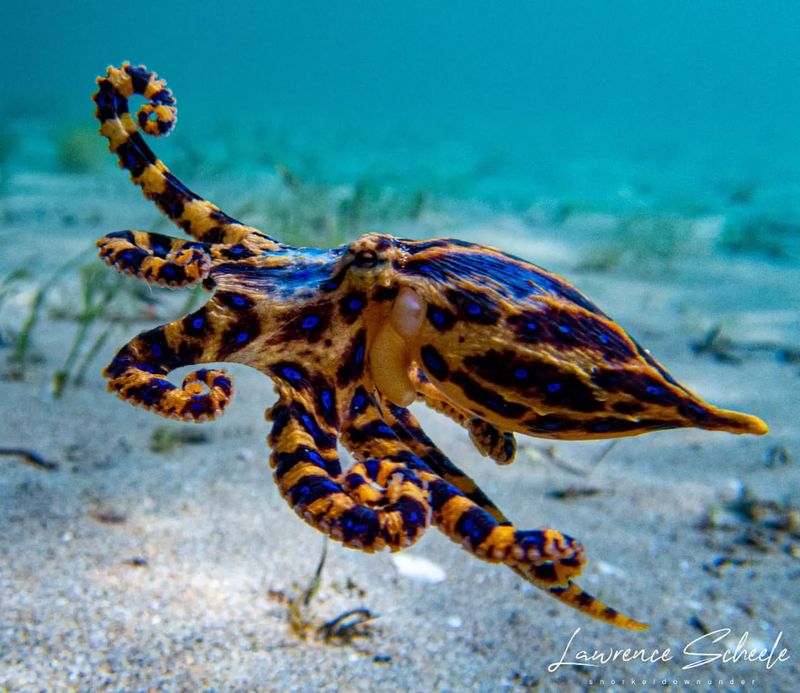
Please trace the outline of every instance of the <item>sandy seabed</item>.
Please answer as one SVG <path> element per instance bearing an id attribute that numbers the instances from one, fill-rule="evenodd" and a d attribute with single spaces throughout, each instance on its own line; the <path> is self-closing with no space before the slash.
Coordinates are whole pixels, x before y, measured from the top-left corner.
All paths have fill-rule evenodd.
<path id="1" fill-rule="evenodd" d="M 42 471 L 14 457 L 0 457 L 0 687 L 12 691 L 62 690 L 466 691 L 585 690 L 797 690 L 800 685 L 800 572 L 796 518 L 788 507 L 800 497 L 799 367 L 769 349 L 743 349 L 741 363 L 730 364 L 689 348 L 718 323 L 737 344 L 799 345 L 800 268 L 753 258 L 688 252 L 655 271 L 580 272 L 582 246 L 556 228 L 531 228 L 507 215 L 472 221 L 468 210 L 445 225 L 446 233 L 491 243 L 566 275 L 637 338 L 684 383 L 712 403 L 758 415 L 771 426 L 769 436 L 756 438 L 689 430 L 663 432 L 617 442 L 553 443 L 521 437 L 518 460 L 501 468 L 476 453 L 462 429 L 417 405 L 413 406 L 431 436 L 522 529 L 550 525 L 583 541 L 591 560 L 580 583 L 605 602 L 652 625 L 645 633 L 616 630 L 560 605 L 504 568 L 480 562 L 432 529 L 409 553 L 437 563 L 447 577 L 434 585 L 400 572 L 388 553 L 367 555 L 332 544 L 310 617 L 319 623 L 360 606 L 379 616 L 351 643 L 299 639 L 289 627 L 286 600 L 312 577 L 322 548 L 322 536 L 299 520 L 278 494 L 268 470 L 264 411 L 274 400 L 270 381 L 254 370 L 232 367 L 237 395 L 223 418 L 200 427 L 207 440 L 160 453 L 151 451 L 152 434 L 166 422 L 107 394 L 99 370 L 133 334 L 174 318 L 182 301 L 161 303 L 150 317 L 113 333 L 85 382 L 56 400 L 50 394 L 52 375 L 63 363 L 76 323 L 46 315 L 34 334 L 34 352 L 43 356 L 18 379 L 0 380 L 0 446 L 30 448 L 61 463 L 57 472 Z M 32 283 L 104 232 L 131 225 L 130 209 L 147 206 L 117 176 L 110 197 L 100 183 L 86 193 L 84 180 L 40 183 L 37 193 L 62 200 L 65 208 L 103 205 L 99 219 L 19 215 L 0 228 L 3 274 L 22 263 L 33 273 L 26 290 L 6 302 L 0 323 L 9 334 L 18 329 L 30 300 Z M 627 648 L 646 651 L 593 667 L 555 666 L 562 658 L 575 661 L 579 650 L 606 654 Z M 772 651 L 768 661 L 721 661 L 747 633 L 745 648 Z M 736 500 L 745 488 L 761 504 L 746 518 Z M 66 283 L 52 297 L 63 305 L 75 300 L 78 285 Z M 435 222 L 404 226 L 402 235 L 431 235 Z M 695 668 L 686 648 L 718 658 Z M 572 498 L 567 488 L 592 491 Z"/>

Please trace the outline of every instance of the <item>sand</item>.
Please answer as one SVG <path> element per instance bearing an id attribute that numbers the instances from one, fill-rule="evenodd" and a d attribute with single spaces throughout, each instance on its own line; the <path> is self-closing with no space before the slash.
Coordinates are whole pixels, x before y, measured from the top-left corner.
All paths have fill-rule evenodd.
<path id="1" fill-rule="evenodd" d="M 287 600 L 311 579 L 322 548 L 322 536 L 299 520 L 279 496 L 267 467 L 265 408 L 274 400 L 270 381 L 247 368 L 232 368 L 237 393 L 224 418 L 195 428 L 208 439 L 160 453 L 149 449 L 154 430 L 175 425 L 107 394 L 99 370 L 131 335 L 177 316 L 183 297 L 155 305 L 152 316 L 114 331 L 84 383 L 54 400 L 50 393 L 52 374 L 62 365 L 77 326 L 47 311 L 33 338 L 42 360 L 26 369 L 23 380 L 0 380 L 0 446 L 27 447 L 61 463 L 50 473 L 14 457 L 0 457 L 0 690 L 65 690 L 458 691 L 593 690 L 795 690 L 800 680 L 798 537 L 723 508 L 747 488 L 755 499 L 796 505 L 800 496 L 799 365 L 782 361 L 771 348 L 740 352 L 742 363 L 729 364 L 689 348 L 718 323 L 738 343 L 766 342 L 799 347 L 800 268 L 753 256 L 719 256 L 696 246 L 647 268 L 628 261 L 603 273 L 581 270 L 593 251 L 585 231 L 603 227 L 602 219 L 576 218 L 567 226 L 455 204 L 398 228 L 403 235 L 429 236 L 434 229 L 492 243 L 567 275 L 662 360 L 677 378 L 715 404 L 760 415 L 772 429 L 763 439 L 695 431 L 671 431 L 608 443 L 554 443 L 522 437 L 516 463 L 502 468 L 479 456 L 459 427 L 415 404 L 429 434 L 523 529 L 551 525 L 583 541 L 591 560 L 580 583 L 612 606 L 653 626 L 640 634 L 613 629 L 562 606 L 506 569 L 477 561 L 433 529 L 408 553 L 427 558 L 445 571 L 445 580 L 432 584 L 401 575 L 388 554 L 367 555 L 332 544 L 309 617 L 317 624 L 360 606 L 379 616 L 352 643 L 301 639 L 289 628 Z M 0 328 L 12 335 L 25 316 L 34 283 L 105 231 L 138 224 L 150 228 L 155 215 L 118 174 L 111 179 L 78 176 L 14 180 L 4 202 L 11 212 L 0 229 L 3 273 L 25 262 L 33 275 L 2 308 Z M 721 654 L 748 632 L 747 648 L 776 648 L 769 661 L 715 661 L 693 668 L 684 647 L 706 633 L 730 628 L 730 634 L 714 645 L 708 637 L 695 650 Z M 585 651 L 646 650 L 635 657 L 591 667 L 556 666 L 576 631 L 566 659 Z M 51 305 L 75 305 L 77 284 L 69 281 L 52 294 Z M 569 487 L 592 490 L 579 497 L 555 497 Z M 776 661 L 786 647 L 789 661 Z"/>

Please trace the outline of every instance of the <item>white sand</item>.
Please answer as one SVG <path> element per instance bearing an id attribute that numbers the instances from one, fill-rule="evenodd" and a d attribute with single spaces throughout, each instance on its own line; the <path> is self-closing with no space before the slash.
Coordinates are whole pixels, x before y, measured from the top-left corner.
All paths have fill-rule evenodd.
<path id="1" fill-rule="evenodd" d="M 588 477 L 577 476 L 546 460 L 548 448 L 565 463 L 588 469 L 607 443 L 550 443 L 522 437 L 518 462 L 502 469 L 476 454 L 462 429 L 415 406 L 429 433 L 523 529 L 551 525 L 583 541 L 592 559 L 580 583 L 609 604 L 653 626 L 644 634 L 616 630 L 562 606 L 504 569 L 477 561 L 433 529 L 410 551 L 436 562 L 448 576 L 437 585 L 400 577 L 387 554 L 367 555 L 331 544 L 314 615 L 322 621 L 350 608 L 366 607 L 379 615 L 368 638 L 343 646 L 297 639 L 288 627 L 286 606 L 269 597 L 270 590 L 291 593 L 295 582 L 307 583 L 316 566 L 323 537 L 300 521 L 278 495 L 268 471 L 263 412 L 273 399 L 270 381 L 252 370 L 232 367 L 238 391 L 224 418 L 203 426 L 211 440 L 159 455 L 148 450 L 152 431 L 168 422 L 108 395 L 98 371 L 132 334 L 175 317 L 168 305 L 157 318 L 113 336 L 86 383 L 55 402 L 48 395 L 50 376 L 62 364 L 75 324 L 47 319 L 35 333 L 35 346 L 47 359 L 29 370 L 24 382 L 1 381 L 0 446 L 26 446 L 61 462 L 60 470 L 48 474 L 10 457 L 0 460 L 0 690 L 140 690 L 395 691 L 596 690 L 589 678 L 605 679 L 607 690 L 629 690 L 680 689 L 687 678 L 691 689 L 744 690 L 791 691 L 799 684 L 800 563 L 779 548 L 766 552 L 739 546 L 733 555 L 747 562 L 722 568 L 720 577 L 704 570 L 742 531 L 702 532 L 697 526 L 709 508 L 747 485 L 759 499 L 800 499 L 799 369 L 763 353 L 735 367 L 693 355 L 688 345 L 718 321 L 735 340 L 778 341 L 799 347 L 800 270 L 753 260 L 687 256 L 662 273 L 577 273 L 585 248 L 543 227 L 530 242 L 503 221 L 507 236 L 491 235 L 491 242 L 566 274 L 668 366 L 674 376 L 716 404 L 758 414 L 772 427 L 765 439 L 694 431 L 671 431 L 620 441 Z M 60 259 L 105 231 L 132 225 L 129 201 L 154 217 L 118 175 L 113 181 L 122 202 L 109 201 L 99 217 L 60 227 L 54 216 L 46 239 L 39 234 L 43 221 L 22 217 L 0 229 L 4 268 L 12 267 L 18 237 L 28 239 L 21 258 L 47 256 L 31 268 L 41 277 Z M 792 658 L 767 670 L 763 663 L 714 663 L 684 672 L 683 646 L 701 635 L 694 618 L 711 630 L 730 628 L 733 637 L 749 631 L 750 644 L 771 647 L 779 633 Z M 642 648 L 674 651 L 670 663 L 615 662 L 591 670 L 567 667 L 547 672 L 579 627 L 574 649 Z M 545 494 L 569 486 L 596 486 L 599 495 L 560 501 Z M 771 468 L 765 463 L 771 447 L 784 446 L 795 463 Z M 18 324 L 22 301 L 0 314 L 0 325 Z M 96 516 L 113 512 L 124 516 L 123 523 L 100 522 Z M 476 238 L 483 232 L 477 222 L 465 234 Z M 728 642 L 705 647 L 721 653 Z"/>

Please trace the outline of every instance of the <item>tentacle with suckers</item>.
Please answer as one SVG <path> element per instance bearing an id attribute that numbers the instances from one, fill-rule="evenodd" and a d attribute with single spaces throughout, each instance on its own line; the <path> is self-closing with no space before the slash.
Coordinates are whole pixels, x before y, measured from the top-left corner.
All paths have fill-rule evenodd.
<path id="1" fill-rule="evenodd" d="M 440 475 L 428 462 L 433 444 L 418 434 L 412 418 L 395 405 L 390 418 L 386 416 L 386 407 L 380 407 L 377 401 L 362 391 L 358 416 L 345 423 L 342 432 L 342 442 L 357 459 L 389 457 L 404 463 L 426 487 L 433 515 L 433 523 L 448 537 L 482 560 L 505 564 L 521 576 L 563 603 L 595 618 L 619 627 L 635 630 L 643 629 L 648 626 L 619 613 L 582 590 L 573 581 L 586 563 L 583 546 L 574 539 L 554 529 L 520 530 L 514 527 L 498 509 L 495 517 L 493 511 L 496 507 L 488 499 L 488 508 L 478 499 L 474 500 Z M 415 448 L 427 456 L 422 457 L 412 451 L 415 439 L 418 444 Z M 467 487 L 469 480 L 464 474 L 460 482 Z M 451 463 L 450 471 L 460 471 Z M 390 425 L 393 421 L 401 426 Z"/>
<path id="2" fill-rule="evenodd" d="M 456 422 L 467 430 L 475 447 L 482 455 L 487 456 L 498 464 L 503 465 L 512 463 L 516 456 L 517 447 L 514 433 L 500 429 L 482 418 L 477 416 L 451 401 L 437 388 L 429 380 L 422 369 L 414 366 L 409 376 L 417 392 L 417 399 Z"/>
<path id="3" fill-rule="evenodd" d="M 232 398 L 233 386 L 230 378 L 223 370 L 201 369 L 190 373 L 179 387 L 168 380 L 167 375 L 176 368 L 215 361 L 219 355 L 211 342 L 203 342 L 199 336 L 207 326 L 206 307 L 182 319 L 142 333 L 120 350 L 103 373 L 109 379 L 108 389 L 115 392 L 122 398 L 164 416 L 192 422 L 201 422 L 219 416 Z"/>
<path id="4" fill-rule="evenodd" d="M 390 455 L 366 458 L 342 474 L 336 443 L 337 429 L 326 423 L 313 393 L 279 384 L 279 401 L 266 415 L 274 424 L 268 440 L 272 449 L 271 464 L 280 492 L 297 514 L 309 524 L 349 547 L 371 552 L 388 548 L 393 551 L 408 547 L 416 541 L 430 524 L 430 507 L 427 493 L 421 480 L 399 460 Z"/>
<path id="5" fill-rule="evenodd" d="M 507 517 L 481 490 L 474 480 L 454 464 L 433 442 L 425 433 L 417 420 L 409 410 L 395 405 L 387 401 L 382 401 L 381 406 L 384 417 L 395 433 L 411 452 L 424 460 L 433 472 L 452 485 L 501 524 L 511 524 Z"/>
<path id="6" fill-rule="evenodd" d="M 200 242 L 174 238 L 160 234 L 131 230 L 127 230 L 108 234 L 97 241 L 100 256 L 105 262 L 119 270 L 152 284 L 176 288 L 182 288 L 196 285 L 207 277 L 211 266 L 210 245 Z"/>

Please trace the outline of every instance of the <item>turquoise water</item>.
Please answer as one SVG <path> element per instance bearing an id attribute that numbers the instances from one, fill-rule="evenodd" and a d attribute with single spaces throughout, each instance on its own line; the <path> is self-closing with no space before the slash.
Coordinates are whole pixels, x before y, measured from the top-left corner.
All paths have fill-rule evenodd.
<path id="1" fill-rule="evenodd" d="M 596 672 L 615 690 L 642 691 L 688 677 L 679 650 L 702 632 L 734 629 L 715 651 L 750 632 L 749 648 L 786 642 L 793 659 L 770 670 L 753 661 L 718 662 L 696 674 L 716 690 L 797 690 L 800 611 L 785 606 L 797 589 L 800 430 L 797 425 L 800 313 L 800 6 L 796 0 L 599 0 L 595 2 L 362 1 L 71 3 L 0 0 L 0 534 L 0 690 L 20 690 L 511 691 L 592 689 L 587 669 L 550 669 L 580 627 L 574 650 L 674 652 L 672 664 L 621 659 Z M 146 65 L 166 79 L 178 98 L 179 122 L 173 135 L 150 144 L 180 179 L 232 215 L 294 245 L 334 246 L 371 230 L 418 238 L 447 235 L 492 244 L 565 275 L 693 390 L 715 404 L 760 416 L 771 426 L 765 438 L 676 430 L 608 443 L 520 439 L 518 460 L 502 468 L 479 456 L 464 430 L 415 404 L 427 434 L 523 529 L 550 525 L 586 543 L 591 562 L 580 584 L 616 608 L 652 623 L 652 630 L 634 635 L 603 626 L 555 603 L 508 570 L 476 560 L 433 530 L 407 554 L 432 561 L 444 583 L 419 582 L 385 554 L 366 555 L 331 542 L 319 593 L 310 599 L 308 630 L 361 607 L 378 617 L 364 636 L 342 646 L 299 638 L 289 626 L 310 594 L 321 538 L 287 508 L 269 474 L 264 409 L 274 401 L 271 382 L 253 369 L 229 363 L 237 394 L 224 417 L 196 428 L 139 410 L 107 393 L 102 370 L 135 335 L 190 314 L 208 296 L 152 286 L 107 268 L 97 256 L 94 240 L 125 228 L 182 236 L 130 183 L 98 133 L 91 99 L 97 75 L 125 60 Z M 22 449 L 60 466 L 55 472 L 33 467 Z M 461 274 L 480 286 L 475 260 Z"/>
<path id="2" fill-rule="evenodd" d="M 582 2 L 521 7 L 522 3 L 375 2 L 211 3 L 162 3 L 135 7 L 92 1 L 70 5 L 41 2 L 7 4 L 0 53 L 5 70 L 2 106 L 6 121 L 42 119 L 55 127 L 92 127 L 90 95 L 94 78 L 108 63 L 142 62 L 166 78 L 178 97 L 181 123 L 172 142 L 158 144 L 158 152 L 171 164 L 175 138 L 190 141 L 203 166 L 251 171 L 281 162 L 305 180 L 347 184 L 368 177 L 382 184 L 439 195 L 469 197 L 523 207 L 552 198 L 581 209 L 652 210 L 694 214 L 723 211 L 731 200 L 769 209 L 771 215 L 796 220 L 800 169 L 800 12 L 793 2 Z M 16 156 L 35 168 L 49 165 L 46 156 L 23 155 Z"/>

